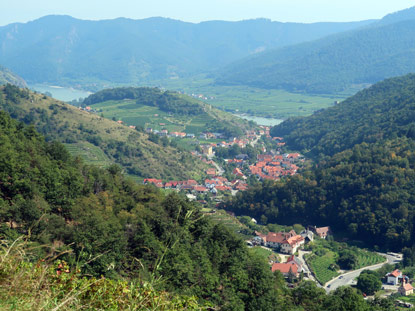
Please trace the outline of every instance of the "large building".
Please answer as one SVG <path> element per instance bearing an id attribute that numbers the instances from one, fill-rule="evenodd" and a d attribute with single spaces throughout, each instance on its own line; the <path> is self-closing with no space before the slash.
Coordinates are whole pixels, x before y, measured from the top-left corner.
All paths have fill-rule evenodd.
<path id="1" fill-rule="evenodd" d="M 279 249 L 283 253 L 289 254 L 293 254 L 305 243 L 305 239 L 301 236 L 296 234 L 295 230 L 292 230 L 288 232 L 277 232 L 279 233 L 270 232 L 266 235 L 262 234 L 259 232 L 255 232 L 257 236 L 253 239 L 258 243 L 268 247 Z"/>

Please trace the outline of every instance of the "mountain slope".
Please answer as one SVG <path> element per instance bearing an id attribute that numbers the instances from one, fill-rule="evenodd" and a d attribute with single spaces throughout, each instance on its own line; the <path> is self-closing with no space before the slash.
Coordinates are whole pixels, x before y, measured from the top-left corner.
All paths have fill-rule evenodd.
<path id="1" fill-rule="evenodd" d="M 283 276 L 278 272 L 273 273 L 263 256 L 256 255 L 247 248 L 244 241 L 220 224 L 216 224 L 208 217 L 204 217 L 198 206 L 176 193 L 165 194 L 150 186 L 139 185 L 126 178 L 113 166 L 106 170 L 86 165 L 70 156 L 62 145 L 56 142 L 48 143 L 31 127 L 26 127 L 11 119 L 5 112 L 0 111 L 0 256 L 0 309 L 36 310 L 40 307 L 47 310 L 203 310 L 289 311 L 302 309 L 313 310 L 341 310 L 343 305 L 349 306 L 344 310 L 390 310 L 394 307 L 385 300 L 377 307 L 378 302 L 365 301 L 362 295 L 351 287 L 339 289 L 329 295 L 310 281 L 302 282 L 294 289 L 287 289 Z"/>
<path id="2" fill-rule="evenodd" d="M 57 142 L 48 143 L 31 127 L 27 127 L 11 119 L 4 111 L 0 111 L 0 231 L 1 240 L 0 249 L 0 305 L 2 309 L 37 310 L 40 305 L 46 309 L 59 309 L 68 304 L 64 310 L 122 310 L 183 310 L 187 304 L 197 306 L 189 296 L 196 296 L 200 301 L 232 310 L 270 310 L 267 305 L 281 305 L 278 289 L 282 289 L 284 280 L 276 280 L 264 259 L 252 255 L 241 239 L 224 227 L 204 217 L 198 206 L 177 193 L 165 194 L 153 187 L 140 185 L 125 177 L 113 166 L 105 170 L 86 165 L 70 156 L 63 146 Z M 184 298 L 165 306 L 158 305 L 159 299 L 150 294 L 155 289 L 178 294 Z M 46 301 L 37 301 L 30 291 L 35 281 L 36 293 L 42 292 Z M 38 305 L 26 305 L 19 299 L 13 300 L 9 298 L 14 295 L 22 297 L 23 302 L 38 302 Z M 26 252 L 29 261 L 21 262 L 16 266 L 13 258 L 22 260 Z M 14 241 L 6 246 L 5 239 Z M 130 280 L 134 284 L 128 284 L 122 279 Z M 170 295 L 162 294 L 167 301 Z M 177 304 L 182 299 L 181 307 Z"/>
<path id="3" fill-rule="evenodd" d="M 355 145 L 364 142 L 368 143 L 377 141 L 381 139 L 389 139 L 400 136 L 407 136 L 415 139 L 415 74 L 410 74 L 402 77 L 393 78 L 380 82 L 362 91 L 333 107 L 317 112 L 311 116 L 303 118 L 296 118 L 290 119 L 274 127 L 271 131 L 272 136 L 284 136 L 288 146 L 293 149 L 301 150 L 315 156 L 320 154 L 329 155 L 351 148 Z"/>
<path id="4" fill-rule="evenodd" d="M 276 183 L 266 183 L 241 194 L 226 204 L 226 208 L 239 214 L 247 215 L 274 223 L 284 224 L 301 223 L 305 225 L 315 224 L 323 226 L 329 225 L 335 232 L 346 233 L 349 238 L 366 241 L 369 245 L 391 250 L 400 250 L 404 247 L 415 247 L 415 217 L 415 74 L 385 80 L 357 94 L 338 105 L 305 118 L 299 118 L 286 121 L 272 129 L 272 135 L 283 135 L 289 148 L 302 150 L 313 156 L 316 164 L 295 176 L 284 179 Z"/>
<path id="5" fill-rule="evenodd" d="M 191 134 L 199 135 L 203 132 L 211 132 L 220 133 L 224 136 L 230 138 L 242 136 L 245 130 L 250 128 L 249 123 L 226 112 L 221 111 L 215 108 L 210 105 L 186 95 L 168 91 L 162 91 L 156 88 L 140 88 L 129 87 L 125 88 L 106 89 L 89 96 L 84 100 L 84 104 L 103 112 L 106 117 L 119 119 L 131 125 L 158 130 L 166 129 L 170 132 L 184 132 Z"/>
<path id="6" fill-rule="evenodd" d="M 9 83 L 15 85 L 19 87 L 23 87 L 23 88 L 27 87 L 27 85 L 25 81 L 20 77 L 13 73 L 11 71 L 4 67 L 0 66 L 0 85 L 8 84 Z"/>
<path id="7" fill-rule="evenodd" d="M 295 91 L 314 93 L 336 93 L 351 88 L 374 83 L 390 77 L 406 74 L 415 71 L 415 27 L 414 8 L 388 16 L 384 20 L 360 29 L 338 34 L 312 42 L 301 44 L 259 54 L 229 66 L 218 75 L 217 82 L 221 84 L 233 84 L 250 85 L 265 88 L 277 88 Z"/>
<path id="8" fill-rule="evenodd" d="M 95 148 L 107 158 L 107 162 L 119 164 L 129 174 L 143 178 L 160 178 L 169 179 L 200 178 L 200 174 L 207 167 L 203 163 L 192 157 L 188 153 L 169 146 L 163 146 L 149 141 L 147 135 L 113 121 L 101 117 L 95 114 L 80 110 L 77 108 L 42 95 L 19 89 L 10 85 L 0 88 L 0 107 L 11 114 L 13 118 L 29 123 L 33 123 L 40 132 L 46 136 L 48 140 L 56 140 L 67 144 L 72 147 L 82 146 L 90 151 Z"/>
<path id="9" fill-rule="evenodd" d="M 349 30 L 366 25 L 372 22 L 298 24 L 273 22 L 263 19 L 234 22 L 213 21 L 196 24 L 161 18 L 152 18 L 141 20 L 133 20 L 121 18 L 113 20 L 93 21 L 78 20 L 67 16 L 48 16 L 25 24 L 11 24 L 0 28 L 0 41 L 2 45 L 0 56 L 1 62 L 23 77 L 30 83 L 38 83 L 45 82 L 53 84 L 96 87 L 96 83 L 123 83 L 144 82 L 154 79 L 180 77 L 202 71 L 208 71 L 259 51 L 315 39 L 334 33 Z"/>

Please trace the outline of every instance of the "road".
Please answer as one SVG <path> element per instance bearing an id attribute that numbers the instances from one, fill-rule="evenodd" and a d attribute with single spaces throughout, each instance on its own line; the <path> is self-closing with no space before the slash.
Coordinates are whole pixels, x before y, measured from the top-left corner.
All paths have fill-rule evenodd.
<path id="1" fill-rule="evenodd" d="M 211 161 L 213 165 L 214 165 L 217 170 L 217 175 L 219 176 L 223 176 L 221 175 L 225 172 L 222 167 L 220 167 L 217 163 L 212 160 Z"/>
<path id="2" fill-rule="evenodd" d="M 385 263 L 394 264 L 398 263 L 402 260 L 402 256 L 398 257 L 382 253 L 378 253 L 383 256 L 387 258 L 387 262 L 382 263 L 352 271 L 342 274 L 336 278 L 326 283 L 324 287 L 327 292 L 329 292 L 341 286 L 348 285 L 352 285 L 356 283 L 355 278 L 357 278 L 363 270 L 375 270 L 381 268 Z"/>

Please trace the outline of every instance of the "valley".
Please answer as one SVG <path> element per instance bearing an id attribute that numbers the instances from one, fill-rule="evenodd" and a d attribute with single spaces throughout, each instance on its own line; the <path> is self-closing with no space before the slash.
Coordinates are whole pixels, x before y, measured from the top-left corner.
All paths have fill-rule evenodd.
<path id="1" fill-rule="evenodd" d="M 187 22 L 165 17 L 100 19 L 81 19 L 65 15 L 49 15 L 26 22 L 0 26 L 0 310 L 143 310 L 297 311 L 391 311 L 412 308 L 415 301 L 415 93 L 414 37 L 415 7 L 356 22 L 278 22 L 263 18 L 229 21 Z"/>

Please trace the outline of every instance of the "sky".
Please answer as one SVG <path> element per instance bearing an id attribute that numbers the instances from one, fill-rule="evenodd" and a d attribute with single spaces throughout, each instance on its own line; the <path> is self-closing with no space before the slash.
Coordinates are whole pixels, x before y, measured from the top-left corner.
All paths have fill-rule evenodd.
<path id="1" fill-rule="evenodd" d="M 191 22 L 197 22 L 209 20 L 225 20 L 232 21 L 256 18 L 260 17 L 283 22 L 301 22 L 308 23 L 322 21 L 355 21 L 369 19 L 378 19 L 389 13 L 415 6 L 415 0 L 289 0 L 115 0 L 0 0 L 0 26 L 16 22 L 26 22 L 49 14 L 63 14 L 72 16 L 76 18 L 89 20 L 110 19 L 121 17 L 136 19 L 158 16 L 165 17 Z"/>

